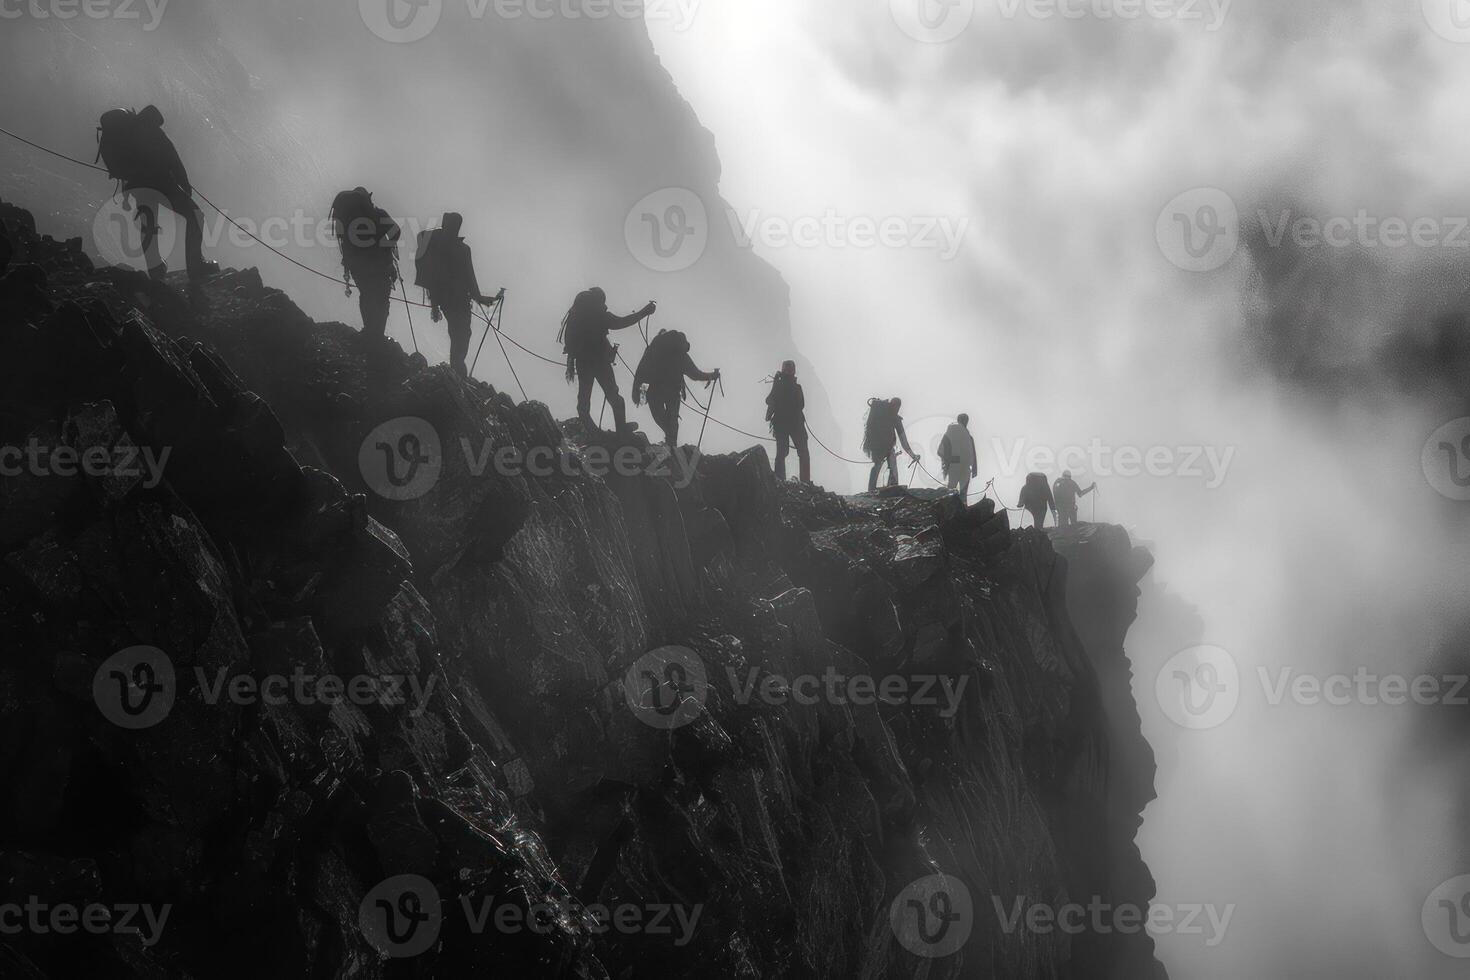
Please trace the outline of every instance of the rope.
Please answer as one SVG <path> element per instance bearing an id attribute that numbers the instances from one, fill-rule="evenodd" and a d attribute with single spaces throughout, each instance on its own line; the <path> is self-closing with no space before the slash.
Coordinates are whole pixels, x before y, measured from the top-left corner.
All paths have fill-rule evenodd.
<path id="1" fill-rule="evenodd" d="M 330 282 L 350 288 L 349 281 L 320 271 L 298 260 L 266 242 L 240 224 L 195 186 L 191 191 L 236 229 L 255 242 L 301 270 Z M 0 126 L 0 133 L 40 151 L 90 170 L 106 174 L 106 168 L 60 153 Z M 714 417 L 707 408 L 698 405 L 697 398 L 693 407 L 681 396 L 683 406 L 698 409 L 706 424 L 712 422 L 730 431 L 761 442 L 775 444 L 775 438 L 746 431 Z M 521 343 L 508 334 L 496 328 L 497 340 L 515 377 L 515 369 L 501 341 L 502 337 L 523 352 L 541 361 L 561 368 L 566 365 L 563 360 L 546 357 Z M 390 297 L 390 301 L 403 303 L 406 309 L 412 307 L 431 309 L 431 304 L 409 300 L 400 274 L 401 297 Z M 822 449 L 839 461 L 856 465 L 870 465 L 863 462 L 842 457 L 822 442 L 808 426 L 807 431 Z M 640 329 L 647 345 L 648 317 L 640 321 Z M 415 351 L 419 350 L 410 312 L 409 323 Z M 471 311 L 490 327 L 490 319 L 481 311 Z M 636 374 L 618 354 L 618 359 L 631 374 Z M 607 406 L 604 399 L 603 416 Z M 713 391 L 709 402 L 712 407 Z M 521 386 L 523 397 L 526 390 Z"/>
<path id="2" fill-rule="evenodd" d="M 828 447 L 807 424 L 807 432 L 816 443 L 825 451 L 839 461 L 853 465 L 870 466 L 872 461 L 861 461 L 847 458 L 840 455 Z"/>
<path id="3" fill-rule="evenodd" d="M 503 289 L 497 297 L 497 304 L 488 315 L 484 314 L 484 304 L 476 303 L 487 326 L 468 372 L 470 377 L 474 377 L 474 371 L 486 340 L 491 330 L 496 328 L 494 321 L 497 315 L 499 303 L 505 298 Z"/>
<path id="4" fill-rule="evenodd" d="M 103 173 L 107 173 L 106 168 L 71 157 L 31 141 L 6 129 L 0 128 L 0 132 L 32 147 L 59 158 L 89 169 Z"/>
<path id="5" fill-rule="evenodd" d="M 411 308 L 408 301 L 406 291 L 406 284 L 395 262 L 395 270 L 398 274 L 398 278 L 410 330 L 412 342 L 416 354 L 420 353 L 416 338 L 416 333 L 412 319 Z"/>
<path id="6" fill-rule="evenodd" d="M 697 450 L 702 451 L 702 443 L 708 422 L 710 418 L 709 412 L 717 393 L 723 393 L 723 385 L 722 381 L 717 389 L 712 383 L 709 388 L 710 393 L 704 408 L 704 421 L 701 426 L 700 436 L 697 445 Z M 696 405 L 698 403 L 697 396 L 695 398 Z"/>

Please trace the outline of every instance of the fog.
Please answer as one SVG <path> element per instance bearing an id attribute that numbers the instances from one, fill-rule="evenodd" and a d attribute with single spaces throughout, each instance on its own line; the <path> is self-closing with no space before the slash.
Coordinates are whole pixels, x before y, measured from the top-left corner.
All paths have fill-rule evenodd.
<path id="1" fill-rule="evenodd" d="M 601 281 L 620 311 L 657 295 L 671 326 L 699 327 L 701 366 L 725 366 L 729 396 L 715 414 L 761 434 L 759 377 L 798 352 L 818 434 L 842 454 L 858 456 L 865 399 L 897 395 L 928 470 L 942 425 L 968 411 L 981 453 L 980 475 L 1011 505 L 1031 464 L 1100 484 L 1082 513 L 1127 526 L 1157 557 L 1130 642 L 1145 733 L 1159 754 L 1158 794 L 1139 839 L 1166 908 L 1235 907 L 1225 936 L 1159 935 L 1159 955 L 1175 978 L 1461 976 L 1464 968 L 1429 942 L 1420 913 L 1440 882 L 1469 872 L 1466 707 L 1270 702 L 1282 667 L 1317 678 L 1356 673 L 1444 676 L 1464 667 L 1467 506 L 1432 487 L 1421 461 L 1432 432 L 1468 413 L 1464 332 L 1470 139 L 1458 93 L 1470 79 L 1470 51 L 1439 4 L 1297 0 L 1151 4 L 1200 16 L 1105 18 L 1128 4 L 1068 4 L 1080 17 L 1045 16 L 1045 3 L 959 0 L 936 10 L 971 19 L 941 43 L 905 0 L 726 0 L 650 5 L 647 18 L 518 23 L 387 46 L 363 29 L 354 11 L 262 0 L 231 6 L 179 3 L 158 34 L 117 42 L 94 24 L 5 24 L 0 39 L 8 79 L 38 99 L 7 111 L 5 123 L 88 160 L 98 105 L 159 101 L 203 188 L 245 217 L 323 212 L 334 190 L 364 183 L 398 216 L 423 227 L 451 207 L 464 211 L 485 287 L 511 287 L 507 328 L 540 351 L 554 353 L 555 323 L 575 289 Z M 686 271 L 650 271 L 623 244 L 624 221 L 641 195 L 691 186 L 709 208 L 709 253 Z M 1239 673 L 1234 714 L 1205 729 L 1176 724 L 1155 694 L 1175 655 L 1202 643 L 1225 650 Z M 1 192 L 80 235 L 107 191 L 95 180 L 6 144 Z M 225 265 L 255 265 L 317 318 L 356 320 L 340 289 L 250 248 L 217 251 Z M 1369 235 L 1321 243 L 1295 217 L 1354 220 L 1362 210 L 1380 223 Z M 528 389 L 568 417 L 571 396 L 554 369 L 521 363 Z M 835 490 L 860 490 L 867 473 L 815 450 L 818 480 Z M 1418 244 L 1392 245 L 1387 218 L 1432 221 Z M 293 242 L 286 250 L 312 267 L 335 272 L 331 248 Z M 418 319 L 418 339 L 433 362 L 445 357 L 443 332 Z M 706 449 L 744 449 L 752 440 L 712 429 Z M 1216 247 L 1193 255 L 1181 239 L 1185 226 Z M 396 312 L 390 333 L 409 347 L 408 320 Z M 663 70 L 637 68 L 650 39 Z M 498 363 L 480 375 L 511 388 Z"/>
<path id="2" fill-rule="evenodd" d="M 791 283 L 796 340 L 825 378 L 850 448 L 856 444 L 865 398 L 901 394 L 910 428 L 934 434 L 936 421 L 967 410 L 982 453 L 981 471 L 1012 505 L 1024 473 L 1005 459 L 1020 438 L 1040 447 L 1211 447 L 1230 461 L 1216 487 L 1177 460 L 1176 472 L 1130 478 L 1073 464 L 1083 485 L 1099 480 L 1098 518 L 1126 524 L 1158 557 L 1130 643 L 1145 730 L 1159 757 L 1158 798 L 1139 838 L 1165 907 L 1236 906 L 1222 942 L 1205 935 L 1158 935 L 1159 955 L 1176 978 L 1459 976 L 1463 968 L 1427 940 L 1420 911 L 1439 883 L 1470 870 L 1464 838 L 1464 730 L 1439 724 L 1465 707 L 1370 704 L 1356 692 L 1339 705 L 1277 695 L 1283 667 L 1307 676 L 1451 674 L 1459 646 L 1465 572 L 1465 506 L 1434 492 L 1420 464 L 1429 433 L 1466 412 L 1464 362 L 1455 352 L 1467 271 L 1470 150 L 1453 94 L 1470 69 L 1465 47 L 1436 33 L 1420 5 L 1236 1 L 1214 31 L 1211 19 L 1102 19 L 1093 12 L 1076 20 L 1027 16 L 1034 6 L 979 3 L 960 37 L 922 44 L 901 30 L 906 3 L 706 3 L 688 31 L 651 23 L 659 55 L 716 139 L 725 168 L 722 193 L 740 215 L 944 216 L 969 226 L 956 258 L 923 248 L 754 245 Z M 1188 730 L 1165 717 L 1155 693 L 1156 675 L 1176 653 L 1203 642 L 1226 650 L 1239 669 L 1238 708 L 1215 728 Z M 1241 245 L 1213 272 L 1184 271 L 1177 239 L 1155 233 L 1170 200 L 1200 187 L 1221 189 L 1240 213 Z M 1277 237 L 1280 216 L 1355 219 L 1360 209 L 1377 218 L 1436 219 L 1439 237 L 1395 246 L 1387 228 L 1318 244 L 1309 227 Z M 1217 197 L 1186 197 L 1188 214 Z"/>

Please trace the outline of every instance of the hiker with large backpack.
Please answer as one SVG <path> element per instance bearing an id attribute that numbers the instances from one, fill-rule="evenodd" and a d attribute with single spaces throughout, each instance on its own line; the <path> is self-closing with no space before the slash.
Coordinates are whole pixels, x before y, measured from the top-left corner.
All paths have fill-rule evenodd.
<path id="1" fill-rule="evenodd" d="M 393 288 L 399 279 L 396 247 L 402 231 L 388 213 L 374 204 L 371 193 L 361 186 L 339 193 L 333 201 L 330 217 L 341 251 L 344 275 L 350 296 L 352 284 L 357 286 L 364 336 L 378 341 L 385 338 Z"/>
<path id="2" fill-rule="evenodd" d="M 594 383 L 601 387 L 605 398 L 614 415 L 615 433 L 625 433 L 627 429 L 624 401 L 619 391 L 614 368 L 616 351 L 609 339 L 610 332 L 629 328 L 657 311 L 656 303 L 650 301 L 641 311 L 621 317 L 609 312 L 604 289 L 594 287 L 579 293 L 563 320 L 560 336 L 567 358 L 566 377 L 569 382 L 575 378 L 578 384 L 577 413 L 588 433 L 601 430 L 590 414 L 591 396 Z"/>
<path id="3" fill-rule="evenodd" d="M 1029 511 L 1033 518 L 1033 525 L 1037 528 L 1044 528 L 1047 512 L 1056 512 L 1056 505 L 1051 488 L 1044 473 L 1034 472 L 1027 475 L 1017 506 Z"/>
<path id="4" fill-rule="evenodd" d="M 471 321 L 471 303 L 476 302 L 483 306 L 498 303 L 502 294 L 487 297 L 480 290 L 474 268 L 471 249 L 460 235 L 463 223 L 462 215 L 451 212 L 444 214 L 440 229 L 420 233 L 416 263 L 416 285 L 425 290 L 431 305 L 431 319 L 435 322 L 446 321 L 450 340 L 450 361 L 454 371 L 461 377 L 468 377 L 467 359 L 472 332 Z"/>
<path id="5" fill-rule="evenodd" d="M 110 177 L 121 182 L 123 191 L 137 199 L 137 217 L 142 228 L 142 242 L 149 275 L 157 280 L 167 273 L 166 261 L 158 254 L 158 204 L 164 204 L 185 222 L 186 266 L 190 279 L 198 280 L 217 270 L 217 266 L 203 258 L 203 217 L 192 196 L 192 184 L 175 146 L 163 130 L 164 121 L 161 112 L 151 104 L 138 112 L 124 108 L 112 109 L 102 115 L 98 128 L 98 157 Z"/>
<path id="6" fill-rule="evenodd" d="M 969 493 L 968 489 L 972 478 L 978 475 L 978 454 L 974 439 L 968 428 L 970 417 L 966 414 L 959 414 L 955 423 L 948 427 L 939 445 L 939 456 L 948 487 L 957 491 L 962 499 L 967 500 Z"/>
<path id="7" fill-rule="evenodd" d="M 886 462 L 889 472 L 888 486 L 896 486 L 899 482 L 897 466 L 897 447 L 901 445 L 905 453 L 916 463 L 919 458 L 909 445 L 900 412 L 902 402 L 900 398 L 885 399 L 873 398 L 868 401 L 869 410 L 864 429 L 863 451 L 873 462 L 868 485 L 868 492 L 876 492 L 878 475 Z"/>
<path id="8" fill-rule="evenodd" d="M 795 445 L 799 463 L 799 478 L 802 483 L 811 483 L 809 445 L 804 409 L 805 404 L 802 386 L 797 382 L 796 363 L 787 359 L 772 380 L 771 389 L 766 398 L 767 410 L 766 417 L 772 434 L 776 440 L 775 475 L 779 482 L 786 481 L 786 461 L 791 445 Z"/>
<path id="9" fill-rule="evenodd" d="M 634 404 L 639 405 L 643 386 L 647 385 L 647 404 L 656 423 L 665 435 L 665 443 L 672 449 L 677 448 L 680 410 L 686 390 L 685 379 L 712 383 L 721 377 L 719 369 L 709 372 L 701 371 L 692 361 L 690 344 L 685 334 L 677 330 L 660 330 L 649 344 L 635 372 L 632 394 Z"/>
<path id="10" fill-rule="evenodd" d="M 1067 470 L 1053 485 L 1053 495 L 1059 528 L 1078 525 L 1078 503 L 1080 498 L 1088 495 L 1097 489 L 1096 481 L 1084 491 L 1074 480 L 1071 471 Z"/>

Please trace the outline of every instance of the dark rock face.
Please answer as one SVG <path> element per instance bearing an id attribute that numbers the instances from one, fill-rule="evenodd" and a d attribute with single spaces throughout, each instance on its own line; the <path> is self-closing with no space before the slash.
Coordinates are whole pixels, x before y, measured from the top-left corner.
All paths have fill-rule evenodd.
<path id="1" fill-rule="evenodd" d="M 345 325 L 313 323 L 251 271 L 226 273 L 198 287 L 93 267 L 67 244 L 42 239 L 5 212 L 17 257 L 0 285 L 0 447 L 47 447 L 52 455 L 0 483 L 0 762 L 13 789 L 0 806 L 0 902 L 167 910 L 158 929 L 0 935 L 0 963 L 19 976 L 684 977 L 932 978 L 1162 977 L 1147 939 L 1008 926 L 1015 904 L 1148 903 L 1152 884 L 1132 840 L 1152 783 L 1151 757 L 1118 695 L 1122 637 L 1137 601 L 1132 572 L 1079 552 L 1080 581 L 1042 533 L 1011 531 L 1005 512 L 926 494 L 847 499 L 774 480 L 764 450 L 700 459 L 605 444 L 546 411 L 363 340 Z M 402 494 L 382 482 L 372 454 L 404 433 L 434 436 L 433 478 Z"/>

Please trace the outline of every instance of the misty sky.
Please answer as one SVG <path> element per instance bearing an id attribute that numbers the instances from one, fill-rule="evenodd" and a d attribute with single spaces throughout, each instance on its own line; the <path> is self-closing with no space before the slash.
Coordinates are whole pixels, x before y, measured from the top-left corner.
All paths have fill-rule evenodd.
<path id="1" fill-rule="evenodd" d="M 1055 450 L 1092 444 L 1177 451 L 1154 477 L 1079 473 L 1102 484 L 1099 518 L 1123 522 L 1157 552 L 1156 609 L 1145 608 L 1131 643 L 1145 728 L 1160 757 L 1159 793 L 1140 838 L 1167 907 L 1237 906 L 1222 942 L 1207 947 L 1205 936 L 1160 936 L 1160 957 L 1179 978 L 1461 976 L 1463 966 L 1428 943 L 1419 916 L 1432 888 L 1470 869 L 1464 838 L 1466 752 L 1455 745 L 1426 764 L 1414 742 L 1425 712 L 1452 709 L 1270 702 L 1283 675 L 1420 674 L 1456 635 L 1463 603 L 1465 514 L 1428 487 L 1419 459 L 1428 433 L 1466 411 L 1460 377 L 1426 377 L 1406 386 L 1382 378 L 1374 351 L 1462 293 L 1469 249 L 1470 149 L 1458 84 L 1470 73 L 1470 50 L 1445 5 L 1253 0 L 1155 6 L 1199 17 L 1104 19 L 1112 4 L 1071 4 L 1077 19 L 1038 16 L 1053 7 L 988 0 L 952 7 L 969 27 L 943 44 L 913 39 L 915 1 L 743 0 L 703 3 L 691 19 L 649 17 L 658 53 L 716 141 L 724 167 L 721 189 L 742 229 L 788 227 L 804 217 L 907 218 L 916 236 L 931 217 L 968 229 L 952 259 L 933 247 L 858 248 L 837 235 L 805 247 L 758 235 L 754 248 L 791 282 L 796 340 L 821 371 L 852 445 L 866 396 L 902 394 L 910 427 L 934 434 L 933 418 L 969 411 L 980 443 L 982 481 L 993 474 L 1010 504 L 1024 474 L 1004 459 L 1020 440 Z M 1188 731 L 1166 719 L 1155 700 L 1155 675 L 1176 652 L 1202 642 L 1226 649 L 1241 675 L 1236 713 L 1212 730 Z M 1240 214 L 1241 246 L 1208 252 L 1204 232 L 1220 196 Z M 1260 271 L 1277 260 L 1245 243 L 1260 224 L 1292 274 L 1268 292 Z M 1178 211 L 1196 221 L 1198 256 L 1185 251 L 1169 205 L 1183 195 Z M 1416 244 L 1396 244 L 1394 219 L 1428 219 Z M 1221 465 L 1195 476 L 1182 450 L 1213 450 Z"/>
<path id="2" fill-rule="evenodd" d="M 67 152 L 89 156 L 97 105 L 160 102 L 202 188 L 220 188 L 238 215 L 320 214 L 336 189 L 364 182 L 399 216 L 430 223 L 451 206 L 462 210 L 488 286 L 510 285 L 512 329 L 544 351 L 573 291 L 599 280 L 626 311 L 657 295 L 671 324 L 696 328 L 701 360 L 730 370 L 728 417 L 760 431 L 760 377 L 787 355 L 783 284 L 738 253 L 747 247 L 785 276 L 795 342 L 829 397 L 831 441 L 855 456 L 866 398 L 897 394 L 929 468 L 942 426 L 961 410 L 973 416 L 982 472 L 1012 504 L 1027 469 L 1072 467 L 1084 484 L 1098 480 L 1097 518 L 1125 524 L 1159 559 L 1129 644 L 1145 731 L 1159 755 L 1158 799 L 1140 837 L 1165 907 L 1235 906 L 1223 941 L 1163 935 L 1159 954 L 1177 979 L 1459 977 L 1465 970 L 1428 942 L 1420 914 L 1438 884 L 1470 870 L 1470 753 L 1438 723 L 1449 707 L 1270 703 L 1283 668 L 1320 679 L 1361 670 L 1418 677 L 1464 655 L 1467 504 L 1433 488 L 1420 461 L 1435 430 L 1470 412 L 1462 355 L 1470 233 L 1470 140 L 1462 95 L 1470 81 L 1470 12 L 1456 0 L 1058 0 L 1075 18 L 1040 0 L 649 0 L 646 31 L 689 109 L 676 105 L 635 20 L 458 24 L 416 44 L 384 45 L 365 30 L 354 6 L 259 0 L 220 7 L 180 2 L 158 36 L 118 35 L 102 24 L 0 26 L 0 63 L 30 99 L 6 120 Z M 661 274 L 623 243 L 639 196 L 693 185 L 707 198 L 710 249 L 690 270 Z M 5 191 L 69 234 L 83 234 L 106 183 L 7 144 L 0 156 Z M 1176 725 L 1154 692 L 1198 643 L 1225 650 L 1238 675 L 1235 713 L 1207 731 Z M 254 265 L 319 319 L 356 317 L 340 289 L 255 252 L 221 250 L 225 264 Z M 521 362 L 529 389 L 566 417 L 570 396 L 557 368 Z M 816 474 L 831 489 L 857 490 L 866 472 L 825 459 Z M 332 250 L 317 242 L 294 253 L 313 267 L 332 268 Z M 751 440 L 713 430 L 705 448 L 741 449 Z M 442 335 L 419 321 L 427 354 L 443 359 Z M 395 312 L 391 335 L 408 347 L 408 322 Z M 481 375 L 509 384 L 494 359 Z"/>

